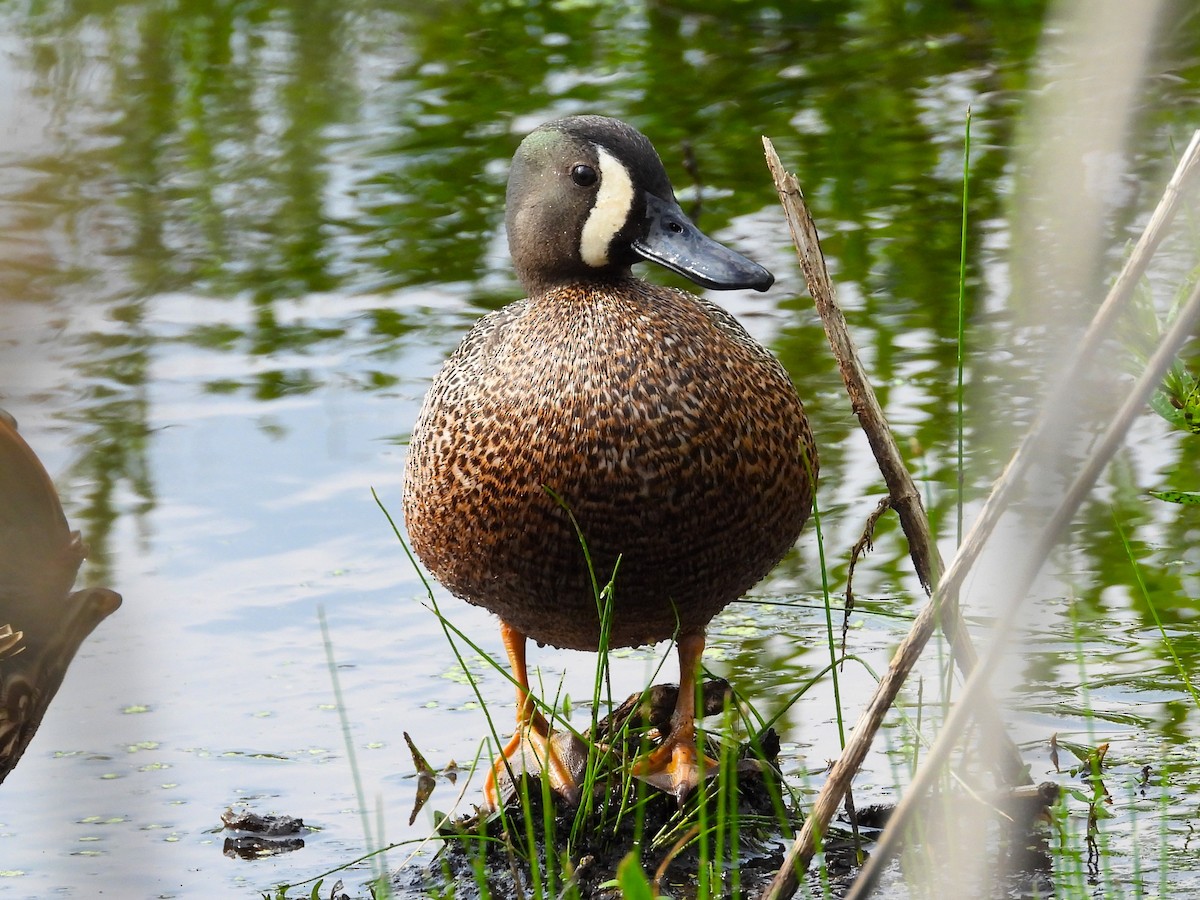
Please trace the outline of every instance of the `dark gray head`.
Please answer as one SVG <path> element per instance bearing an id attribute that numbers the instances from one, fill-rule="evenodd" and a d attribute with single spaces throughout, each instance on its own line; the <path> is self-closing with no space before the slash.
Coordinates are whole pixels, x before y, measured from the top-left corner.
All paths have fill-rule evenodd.
<path id="1" fill-rule="evenodd" d="M 767 290 L 775 279 L 766 269 L 705 236 L 686 216 L 677 203 L 663 165 L 648 138 L 624 122 L 600 116 L 574 116 L 545 123 L 525 138 L 514 156 L 507 189 L 507 228 L 510 250 L 518 277 L 531 295 L 565 282 L 627 275 L 632 264 L 641 259 L 654 261 L 707 288 Z"/>

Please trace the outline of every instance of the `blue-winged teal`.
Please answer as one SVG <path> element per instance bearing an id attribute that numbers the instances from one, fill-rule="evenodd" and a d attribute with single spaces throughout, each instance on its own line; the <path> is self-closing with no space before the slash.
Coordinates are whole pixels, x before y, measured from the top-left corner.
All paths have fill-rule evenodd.
<path id="1" fill-rule="evenodd" d="M 515 153 L 508 184 L 506 221 L 511 257 L 528 297 L 485 316 L 470 331 L 433 381 L 413 431 L 406 471 L 404 510 L 412 546 L 423 563 L 453 594 L 497 613 L 518 688 L 518 730 L 487 780 L 486 800 L 496 804 L 495 775 L 510 760 L 539 756 L 561 792 L 572 793 L 570 767 L 548 742 L 548 727 L 528 696 L 525 638 L 565 648 L 597 650 L 601 625 L 581 543 L 560 498 L 579 524 L 601 584 L 617 568 L 610 647 L 630 646 L 677 639 L 681 687 L 669 734 L 657 749 L 635 763 L 634 773 L 680 797 L 696 783 L 694 684 L 707 625 L 713 616 L 763 578 L 794 544 L 811 508 L 818 464 L 814 444 L 801 402 L 785 369 L 722 308 L 690 293 L 646 283 L 631 274 L 632 263 L 651 259 L 707 288 L 767 290 L 774 278 L 767 270 L 706 237 L 681 211 L 660 159 L 646 136 L 617 119 L 581 115 L 550 122 L 531 132 Z"/>

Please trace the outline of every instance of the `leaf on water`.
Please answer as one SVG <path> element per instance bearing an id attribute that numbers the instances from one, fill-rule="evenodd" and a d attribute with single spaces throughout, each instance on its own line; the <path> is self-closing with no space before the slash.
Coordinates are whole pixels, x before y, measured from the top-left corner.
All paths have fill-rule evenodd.
<path id="1" fill-rule="evenodd" d="M 403 736 L 410 750 L 414 763 L 414 765 L 420 775 L 425 776 L 434 776 L 434 771 L 431 766 L 417 748 L 410 736 L 407 732 L 403 732 Z"/>
<path id="2" fill-rule="evenodd" d="M 416 796 L 414 805 L 408 821 L 409 826 L 413 825 L 417 816 L 433 792 L 436 785 L 436 780 L 432 775 L 421 774 L 418 778 L 417 783 Z"/>
<path id="3" fill-rule="evenodd" d="M 417 816 L 433 792 L 436 785 L 435 773 L 431 766 L 418 749 L 408 733 L 403 731 L 403 736 L 408 746 L 418 773 L 415 802 L 408 822 L 409 826 L 413 825 Z"/>
<path id="4" fill-rule="evenodd" d="M 1090 757 L 1096 752 L 1094 748 L 1084 744 L 1063 740 L 1056 735 L 1054 745 L 1056 749 L 1062 749 L 1068 751 L 1080 761 L 1086 763 L 1088 762 Z"/>

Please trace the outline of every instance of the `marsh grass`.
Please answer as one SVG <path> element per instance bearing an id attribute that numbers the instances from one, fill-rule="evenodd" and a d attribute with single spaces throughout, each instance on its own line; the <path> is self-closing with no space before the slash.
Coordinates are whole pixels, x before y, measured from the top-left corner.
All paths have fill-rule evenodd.
<path id="1" fill-rule="evenodd" d="M 455 823 L 445 820 L 434 838 L 443 849 L 426 871 L 425 889 L 430 896 L 529 896 L 535 898 L 605 896 L 652 896 L 662 888 L 676 896 L 733 897 L 754 894 L 771 839 L 794 834 L 800 798 L 793 786 L 783 779 L 763 779 L 760 786 L 768 795 L 750 810 L 744 802 L 736 764 L 742 755 L 767 759 L 773 754 L 762 744 L 787 708 L 847 661 L 876 676 L 867 662 L 849 653 L 836 657 L 797 690 L 767 719 L 735 689 L 731 689 L 714 727 L 698 731 L 720 766 L 713 780 L 703 782 L 683 811 L 626 774 L 621 759 L 644 745 L 633 720 L 615 724 L 609 751 L 595 753 L 592 801 L 573 810 L 561 808 L 542 778 L 517 778 L 520 799 L 493 815 Z M 1137 897 L 1128 879 L 1107 865 L 1114 848 L 1105 828 L 1107 812 L 1102 755 L 1083 752 L 1077 772 L 1082 782 L 1070 799 L 1086 804 L 1087 816 L 1069 815 L 1065 801 L 1056 811 L 1054 828 L 1055 896 Z M 507 668 L 490 658 L 440 612 L 433 598 L 428 601 L 486 716 L 494 745 L 503 741 L 467 658 L 476 653 L 507 678 Z M 901 704 L 895 710 L 910 750 L 887 753 L 894 765 L 906 752 L 915 760 L 928 741 L 925 709 L 939 706 L 938 698 L 926 701 L 924 688 L 917 688 L 915 714 Z M 836 896 L 845 877 L 830 875 L 827 852 L 816 875 L 822 895 Z M 607 660 L 598 658 L 592 688 L 603 700 L 611 694 L 605 674 Z M 585 859 L 599 848 L 613 868 L 602 877 L 588 871 Z M 1085 708 L 1091 708 L 1086 686 L 1086 653 L 1081 632 L 1075 634 Z M 538 705 L 562 727 L 567 725 L 558 712 L 567 701 L 559 687 L 552 703 Z M 610 578 L 595 588 L 610 616 L 615 580 Z M 372 897 L 386 896 L 387 880 L 373 863 Z M 1139 888 L 1153 878 L 1144 873 L 1135 847 L 1134 880 Z M 600 704 L 592 706 L 592 735 L 603 729 Z M 325 873 L 306 896 L 319 897 L 318 887 L 336 873 Z M 896 768 L 894 782 L 902 784 L 907 774 Z M 659 660 L 656 674 L 670 657 L 669 648 Z M 494 747 L 481 754 L 486 766 Z M 930 872 L 938 860 L 925 856 Z M 282 885 L 275 898 L 287 897 L 286 887 Z"/>
<path id="2" fill-rule="evenodd" d="M 1060 801 L 1052 811 L 1053 895 L 1060 898 L 1120 898 L 1180 896 L 1170 880 L 1171 820 L 1179 820 L 1178 797 L 1171 787 L 1176 778 L 1193 760 L 1172 759 L 1163 747 L 1150 764 L 1143 759 L 1112 759 L 1115 755 L 1096 727 L 1105 717 L 1094 707 L 1089 657 L 1089 639 L 1079 613 L 1079 597 L 1068 597 L 1077 676 L 1078 714 L 1084 725 L 1085 744 L 1052 736 L 1051 747 L 1056 766 L 1063 753 L 1074 760 L 1059 769 L 1064 786 Z M 1199 709 L 1200 699 L 1170 633 L 1166 629 L 1143 574 L 1144 563 L 1139 561 L 1118 515 L 1114 512 L 1114 527 L 1132 570 L 1139 598 L 1149 611 L 1181 687 Z M 1146 807 L 1147 792 L 1158 788 L 1152 813 Z"/>
<path id="3" fill-rule="evenodd" d="M 1054 812 L 1054 896 L 1065 898 L 1175 897 L 1170 876 L 1171 820 L 1179 818 L 1172 783 L 1182 770 L 1194 765 L 1194 751 L 1174 760 L 1163 747 L 1152 762 L 1121 760 L 1114 762 L 1109 743 L 1101 740 L 1096 723 L 1104 719 L 1093 707 L 1092 678 L 1088 664 L 1088 641 L 1079 611 L 1079 598 L 1068 598 L 1078 680 L 1080 715 L 1085 725 L 1086 744 L 1079 744 L 1055 737 L 1051 741 L 1056 767 L 1060 749 L 1074 757 L 1075 763 L 1059 771 L 1069 781 Z M 1149 612 L 1180 686 L 1200 710 L 1200 697 L 1170 633 L 1166 628 L 1143 572 L 1146 563 L 1138 559 L 1119 514 L 1113 509 L 1114 530 L 1130 566 L 1137 595 Z M 1159 789 L 1150 827 L 1144 827 L 1147 791 Z M 1179 382 L 1168 376 L 1161 393 L 1169 393 Z M 1184 363 L 1177 359 L 1176 372 Z"/>
<path id="4" fill-rule="evenodd" d="M 643 885 L 652 892 L 668 882 L 699 898 L 740 895 L 745 887 L 745 862 L 759 860 L 760 878 L 773 870 L 761 862 L 770 857 L 775 836 L 795 832 L 797 799 L 774 768 L 778 744 L 773 727 L 782 711 L 769 721 L 732 688 L 726 693 L 716 729 L 697 728 L 702 748 L 719 764 L 682 806 L 629 775 L 628 760 L 650 748 L 647 716 L 601 717 L 601 710 L 613 710 L 608 639 L 619 584 L 619 567 L 602 577 L 597 573 L 582 531 L 571 516 L 588 571 L 601 625 L 600 647 L 591 686 L 589 732 L 574 732 L 589 745 L 579 806 L 569 809 L 551 794 L 547 779 L 515 775 L 516 796 L 496 812 L 453 821 L 444 818 L 438 834 L 444 849 L 430 872 L 440 872 L 446 886 L 469 875 L 476 896 L 491 896 L 499 882 L 520 895 L 538 898 L 586 896 L 597 891 L 641 891 Z M 503 745 L 495 719 L 459 644 L 464 644 L 512 682 L 508 668 L 489 657 L 442 613 L 428 581 L 422 576 L 429 606 L 486 717 L 493 749 Z M 534 698 L 555 729 L 573 729 L 564 713 L 561 686 L 552 703 Z M 823 676 L 846 660 L 836 657 L 828 585 L 826 580 L 826 619 L 831 658 Z M 644 709 L 651 699 L 649 686 L 637 698 L 633 711 Z M 413 566 L 417 564 L 392 519 L 387 517 Z M 653 672 L 656 678 L 673 652 L 668 647 Z M 697 679 L 697 709 L 705 706 L 702 679 Z M 816 682 L 815 678 L 785 703 L 785 709 Z"/>
<path id="5" fill-rule="evenodd" d="M 1114 523 L 1133 572 L 1141 598 L 1149 610 L 1162 639 L 1162 643 L 1170 658 L 1181 683 L 1188 693 L 1199 711 L 1200 709 L 1200 692 L 1192 682 L 1182 662 L 1173 642 L 1164 625 L 1152 595 L 1148 589 L 1142 573 L 1142 567 L 1139 563 L 1119 518 L 1114 510 Z"/>
<path id="6" fill-rule="evenodd" d="M 1093 707 L 1086 638 L 1077 610 L 1078 598 L 1069 598 L 1078 675 L 1080 708 L 1088 743 L 1076 744 L 1057 738 L 1051 744 L 1072 754 L 1077 762 L 1063 773 L 1071 781 L 1054 813 L 1054 849 L 1055 895 L 1063 898 L 1172 896 L 1169 863 L 1171 845 L 1170 822 L 1179 815 L 1174 811 L 1171 784 L 1181 763 L 1162 751 L 1152 764 L 1124 764 L 1130 768 L 1140 768 L 1141 785 L 1129 772 L 1114 776 L 1108 742 L 1100 742 L 1095 723 L 1101 719 Z M 1182 281 L 1165 316 L 1159 317 L 1149 285 L 1143 280 L 1137 285 L 1122 334 L 1132 371 L 1139 372 L 1200 276 L 1200 269 L 1193 269 Z M 1185 347 L 1171 363 L 1148 405 L 1174 428 L 1186 434 L 1200 434 L 1200 382 L 1191 370 Z M 1200 693 L 1188 673 L 1174 639 L 1166 627 L 1144 573 L 1146 563 L 1137 556 L 1118 510 L 1112 512 L 1115 533 L 1130 567 L 1136 595 L 1150 615 L 1180 687 L 1200 710 Z M 1145 804 L 1140 802 L 1155 777 L 1159 794 L 1150 829 L 1144 828 Z M 1177 491 L 1149 491 L 1155 499 L 1194 505 L 1199 494 Z M 1109 784 L 1124 785 L 1125 791 L 1110 790 Z M 1118 871 L 1117 860 L 1123 858 L 1125 871 Z"/>
<path id="7" fill-rule="evenodd" d="M 1066 771 L 1068 777 L 1077 777 L 1080 787 L 1069 785 L 1055 811 L 1055 894 L 1064 897 L 1084 897 L 1092 895 L 1096 884 L 1106 885 L 1099 897 L 1123 896 L 1109 866 L 1111 855 L 1108 831 L 1099 824 L 1112 817 L 1108 806 L 1111 800 L 1105 781 L 1104 768 L 1107 744 L 1098 744 L 1092 704 L 1084 634 L 1078 614 L 1077 601 L 1069 603 L 1081 702 L 1088 740 L 1087 745 L 1074 745 L 1054 738 L 1052 746 L 1064 748 L 1079 760 L 1079 765 Z M 1070 806 L 1071 798 L 1083 804 L 1086 810 L 1085 829 L 1079 830 L 1079 818 L 1073 815 Z"/>

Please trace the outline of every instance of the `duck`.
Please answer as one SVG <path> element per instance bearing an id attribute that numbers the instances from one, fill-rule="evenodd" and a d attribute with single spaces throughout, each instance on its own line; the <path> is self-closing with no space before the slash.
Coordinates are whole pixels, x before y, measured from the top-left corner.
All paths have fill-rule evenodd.
<path id="1" fill-rule="evenodd" d="M 716 764 L 697 749 L 695 688 L 707 627 L 714 616 L 764 578 L 795 544 L 812 508 L 818 473 L 817 450 L 801 399 L 785 367 L 726 310 L 700 294 L 646 282 L 632 273 L 634 263 L 651 261 L 706 289 L 766 291 L 775 281 L 769 270 L 704 234 L 681 209 L 661 159 L 648 138 L 625 121 L 591 114 L 549 120 L 525 136 L 514 154 L 507 184 L 505 222 L 512 265 L 527 297 L 483 315 L 434 376 L 412 430 L 404 476 L 403 512 L 411 547 L 422 564 L 454 596 L 495 613 L 516 687 L 517 729 L 492 766 L 483 790 L 488 808 L 501 804 L 498 785 L 513 766 L 545 772 L 556 792 L 569 799 L 579 796 L 578 750 L 551 729 L 529 691 L 526 642 L 592 652 L 674 640 L 680 671 L 677 702 L 661 742 L 632 761 L 632 774 L 682 800 Z M 612 582 L 608 616 L 603 614 L 594 578 Z"/>

